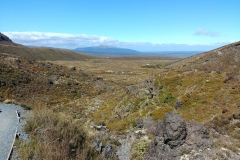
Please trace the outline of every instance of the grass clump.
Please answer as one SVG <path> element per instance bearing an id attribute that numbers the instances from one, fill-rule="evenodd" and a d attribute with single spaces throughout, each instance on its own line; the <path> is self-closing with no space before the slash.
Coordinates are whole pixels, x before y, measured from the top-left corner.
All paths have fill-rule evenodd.
<path id="1" fill-rule="evenodd" d="M 129 159 L 134 160 L 142 160 L 144 156 L 147 149 L 148 143 L 151 141 L 148 139 L 143 139 L 145 140 L 141 140 L 136 142 L 132 144 L 131 151 L 131 158 Z"/>
<path id="2" fill-rule="evenodd" d="M 173 108 L 168 106 L 169 107 L 165 107 L 159 108 L 152 112 L 152 116 L 154 120 L 162 120 L 164 117 L 165 113 L 173 111 Z"/>
<path id="3" fill-rule="evenodd" d="M 28 106 L 24 104 L 19 105 L 25 110 L 31 110 L 31 107 Z"/>
<path id="4" fill-rule="evenodd" d="M 68 160 L 75 159 L 98 159 L 97 154 L 88 144 L 88 138 L 82 127 L 80 125 L 73 122 L 69 121 L 63 116 L 48 109 L 41 109 L 43 110 L 34 111 L 33 116 L 29 117 L 25 126 L 24 127 L 25 131 L 29 134 L 31 138 L 29 142 L 25 142 L 21 144 L 21 149 L 19 155 L 21 159 L 70 159 Z"/>

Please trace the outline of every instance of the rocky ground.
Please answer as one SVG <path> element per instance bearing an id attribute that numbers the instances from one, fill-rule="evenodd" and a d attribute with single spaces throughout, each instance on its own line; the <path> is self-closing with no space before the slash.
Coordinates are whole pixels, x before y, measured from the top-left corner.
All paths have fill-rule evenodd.
<path id="1" fill-rule="evenodd" d="M 227 141 L 228 145 L 234 146 L 237 141 L 233 139 L 228 136 L 219 134 L 214 129 L 210 130 L 210 131 L 200 124 L 195 122 L 187 122 L 179 115 L 175 112 L 170 112 L 165 115 L 163 120 L 155 121 L 151 118 L 144 120 L 138 120 L 137 127 L 132 130 L 128 131 L 125 136 L 116 135 L 114 136 L 110 134 L 105 126 L 95 126 L 92 124 L 91 128 L 95 129 L 99 137 L 109 135 L 109 137 L 108 144 L 103 144 L 105 143 L 99 138 L 92 141 L 92 145 L 101 153 L 103 158 L 110 159 L 115 158 L 121 160 L 135 159 L 154 160 L 185 160 L 189 159 L 193 160 L 220 159 L 231 159 L 233 160 L 240 159 L 240 151 L 237 147 L 234 153 L 232 148 L 217 147 L 214 143 L 221 140 Z M 116 140 L 120 143 L 118 147 L 114 144 L 110 144 L 109 142 L 114 141 L 112 140 Z"/>

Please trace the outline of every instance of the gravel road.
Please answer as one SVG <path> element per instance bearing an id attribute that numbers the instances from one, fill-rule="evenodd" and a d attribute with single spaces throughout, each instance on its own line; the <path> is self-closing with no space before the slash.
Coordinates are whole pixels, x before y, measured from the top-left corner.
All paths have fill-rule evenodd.
<path id="1" fill-rule="evenodd" d="M 16 105 L 10 104 L 4 104 L 0 103 L 0 160 L 5 160 L 9 157 L 7 157 L 11 149 L 13 141 L 14 141 L 16 130 L 17 129 L 20 134 L 24 136 L 24 139 L 27 139 L 26 135 L 22 132 L 22 126 L 24 122 L 20 119 L 20 123 L 16 112 L 17 110 L 19 111 L 21 116 L 24 114 L 25 114 L 25 112 L 22 107 Z"/>

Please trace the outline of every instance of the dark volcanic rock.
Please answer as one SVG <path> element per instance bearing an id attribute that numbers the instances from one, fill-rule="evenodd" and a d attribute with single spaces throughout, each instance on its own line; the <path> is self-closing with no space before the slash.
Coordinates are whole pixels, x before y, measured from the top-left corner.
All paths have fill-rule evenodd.
<path id="1" fill-rule="evenodd" d="M 183 104 L 181 101 L 177 101 L 174 106 L 174 107 L 177 111 L 179 108 L 182 108 Z"/>
<path id="2" fill-rule="evenodd" d="M 173 112 L 168 112 L 170 113 L 166 113 L 164 117 L 163 124 L 164 139 L 164 143 L 169 145 L 172 148 L 177 147 L 184 143 L 185 139 L 187 135 L 187 131 L 186 124 L 183 118 L 181 118 L 178 114 Z"/>
<path id="3" fill-rule="evenodd" d="M 175 160 L 180 159 L 180 156 L 181 154 L 179 150 L 174 150 L 170 148 L 171 147 L 163 143 L 162 139 L 159 137 L 155 137 L 153 141 L 148 145 L 147 153 L 144 158 L 144 160 Z"/>
<path id="4" fill-rule="evenodd" d="M 153 141 L 148 144 L 147 151 L 145 155 L 144 160 L 180 160 L 183 155 L 188 154 L 192 152 L 198 152 L 196 159 L 197 158 L 201 158 L 206 156 L 207 149 L 214 149 L 213 141 L 209 139 L 209 133 L 207 129 L 201 125 L 197 123 L 193 122 L 185 122 L 178 114 L 173 112 L 170 112 L 165 114 L 163 121 L 158 121 L 156 128 L 156 135 Z"/>
<path id="5" fill-rule="evenodd" d="M 163 137 L 163 121 L 159 120 L 156 125 L 156 136 Z"/>
<path id="6" fill-rule="evenodd" d="M 12 42 L 8 37 L 0 32 L 0 41 L 5 41 Z"/>
<path id="7" fill-rule="evenodd" d="M 209 131 L 203 126 L 197 123 L 193 122 L 187 122 L 187 128 L 188 134 L 186 138 L 185 143 L 186 144 L 192 148 L 194 149 L 211 148 L 213 147 L 213 145 L 212 141 L 209 140 Z"/>

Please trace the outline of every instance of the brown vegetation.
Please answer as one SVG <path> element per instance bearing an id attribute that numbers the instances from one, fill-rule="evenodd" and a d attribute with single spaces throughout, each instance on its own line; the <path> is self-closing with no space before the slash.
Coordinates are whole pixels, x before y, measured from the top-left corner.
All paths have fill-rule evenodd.
<path id="1" fill-rule="evenodd" d="M 153 59 L 132 59 L 125 57 L 127 59 L 107 58 L 90 59 L 82 61 L 56 61 L 38 62 L 24 59 L 8 54 L 0 54 L 0 100 L 3 101 L 7 99 L 11 102 L 17 103 L 33 110 L 34 117 L 29 119 L 25 127 L 26 131 L 31 135 L 31 141 L 25 144 L 21 144 L 22 149 L 20 154 L 23 159 L 33 158 L 33 155 L 40 159 L 58 159 L 62 156 L 65 159 L 92 159 L 97 158 L 96 152 L 92 150 L 87 133 L 94 137 L 96 133 L 88 127 L 90 122 L 101 125 L 105 124 L 111 134 L 122 136 L 129 130 L 138 126 L 137 120 L 140 118 L 145 119 L 151 117 L 155 120 L 163 119 L 164 113 L 174 110 L 178 112 L 186 120 L 204 123 L 206 127 L 214 129 L 220 133 L 228 135 L 236 139 L 240 140 L 239 129 L 240 85 L 239 81 L 240 71 L 240 48 L 239 42 L 234 44 L 202 54 L 180 61 L 166 69 L 165 66 L 177 60 L 170 59 L 157 60 Z M 139 142 L 133 145 L 133 156 L 142 157 L 146 145 Z M 44 49 L 38 49 L 49 57 L 43 60 L 58 60 L 56 59 L 51 59 L 49 53 L 55 54 L 58 50 Z M 22 55 L 31 53 L 23 49 L 21 54 L 21 48 L 18 54 Z M 220 147 L 226 145 L 220 142 L 215 144 Z M 12 53 L 18 50 L 11 46 Z M 2 49 L 9 47 L 5 45 L 1 45 Z M 140 148 L 141 152 L 137 152 L 136 148 Z"/>

